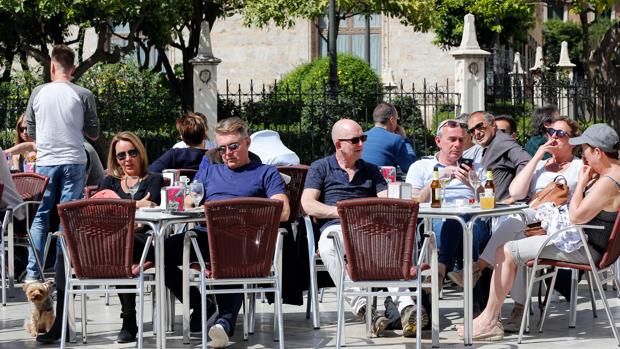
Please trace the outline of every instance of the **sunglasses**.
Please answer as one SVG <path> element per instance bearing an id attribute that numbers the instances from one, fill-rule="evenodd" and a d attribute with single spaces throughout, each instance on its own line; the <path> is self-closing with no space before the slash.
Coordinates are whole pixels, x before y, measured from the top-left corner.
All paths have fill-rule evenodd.
<path id="1" fill-rule="evenodd" d="M 351 139 L 337 139 L 340 141 L 347 141 L 352 143 L 353 144 L 357 144 L 361 141 L 362 142 L 366 142 L 367 138 L 367 135 L 362 135 L 362 136 L 350 138 Z"/>
<path id="2" fill-rule="evenodd" d="M 464 129 L 467 129 L 467 124 L 465 123 L 454 120 L 445 120 L 441 122 L 438 128 L 438 130 L 447 125 L 449 128 L 460 127 Z"/>
<path id="3" fill-rule="evenodd" d="M 27 131 L 27 127 L 18 127 L 18 132 L 21 133 Z"/>
<path id="4" fill-rule="evenodd" d="M 126 152 L 121 152 L 116 154 L 116 159 L 119 161 L 124 161 L 127 157 L 128 156 L 132 158 L 133 158 L 137 157 L 139 153 L 137 149 L 133 148 L 135 149 L 131 149 Z"/>
<path id="5" fill-rule="evenodd" d="M 562 138 L 570 136 L 568 134 L 568 133 L 560 129 L 548 128 L 547 127 L 546 131 L 550 138 L 551 137 L 555 134 L 557 137 Z"/>
<path id="6" fill-rule="evenodd" d="M 480 122 L 473 127 L 469 129 L 468 128 L 468 133 L 472 134 L 477 130 L 481 130 L 485 128 L 486 126 L 484 122 Z"/>
<path id="7" fill-rule="evenodd" d="M 234 151 L 238 150 L 240 148 L 241 144 L 237 142 L 238 143 L 232 143 L 228 145 L 219 146 L 217 149 L 219 153 L 223 154 L 226 153 L 227 150 Z"/>

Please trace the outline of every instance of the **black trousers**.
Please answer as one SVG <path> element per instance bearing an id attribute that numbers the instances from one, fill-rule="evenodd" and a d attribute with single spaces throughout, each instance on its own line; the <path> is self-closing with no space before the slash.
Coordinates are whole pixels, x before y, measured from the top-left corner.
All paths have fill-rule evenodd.
<path id="1" fill-rule="evenodd" d="M 182 288 L 183 278 L 182 271 L 179 267 L 183 262 L 183 241 L 186 233 L 180 233 L 167 238 L 164 245 L 165 251 L 165 282 L 167 287 L 172 291 L 176 298 L 183 302 Z M 234 329 L 237 317 L 243 302 L 242 294 L 221 294 L 216 296 L 216 301 L 219 312 L 219 318 L 223 318 L 229 323 L 231 331 Z M 208 237 L 206 231 L 200 229 L 196 229 L 197 242 L 202 255 L 205 260 L 209 261 L 209 252 Z M 200 302 L 200 291 L 195 287 L 190 287 L 190 308 L 194 309 L 194 313 L 199 310 Z M 193 249 L 190 249 L 190 262 L 196 262 L 197 258 Z M 237 286 L 219 286 L 215 288 L 234 288 Z"/>

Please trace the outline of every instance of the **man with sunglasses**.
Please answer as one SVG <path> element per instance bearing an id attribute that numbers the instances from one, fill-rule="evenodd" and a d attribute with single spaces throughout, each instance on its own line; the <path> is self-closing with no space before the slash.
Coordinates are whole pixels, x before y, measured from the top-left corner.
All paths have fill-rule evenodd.
<path id="1" fill-rule="evenodd" d="M 34 247 L 30 249 L 26 280 L 30 281 L 37 280 L 39 273 L 34 252 L 42 258 L 45 241 L 49 227 L 49 217 L 57 202 L 64 202 L 79 199 L 82 195 L 86 180 L 87 155 L 83 144 L 84 136 L 96 141 L 99 134 L 99 125 L 94 96 L 90 91 L 71 82 L 75 67 L 75 52 L 66 45 L 55 45 L 52 51 L 50 68 L 51 82 L 36 87 L 31 94 L 26 111 L 26 121 L 29 136 L 35 140 L 37 152 L 36 171 L 50 179 L 32 224 L 31 231 Z M 56 252 L 61 253 L 59 244 Z"/>
<path id="2" fill-rule="evenodd" d="M 238 197 L 258 197 L 279 200 L 284 203 L 280 221 L 287 221 L 290 211 L 284 183 L 280 175 L 274 166 L 262 164 L 251 160 L 248 149 L 251 141 L 248 132 L 248 125 L 237 116 L 220 121 L 215 129 L 217 150 L 222 160 L 222 164 L 214 164 L 205 156 L 194 179 L 203 183 L 205 190 L 205 201 L 227 199 Z M 242 294 L 223 294 L 216 297 L 218 306 L 218 317 L 208 333 L 212 347 L 225 347 L 233 334 L 237 317 L 242 304 Z M 184 234 L 176 234 L 165 241 L 165 249 L 173 252 L 165 254 L 165 276 L 166 284 L 180 301 L 184 301 L 182 295 L 182 271 L 178 268 L 183 262 L 181 253 L 183 246 Z M 190 322 L 190 331 L 195 332 L 201 331 L 201 321 L 206 320 L 200 318 L 200 295 L 197 288 L 192 287 L 190 291 L 190 306 L 193 310 Z M 206 229 L 199 226 L 196 230 L 197 241 L 204 258 L 208 260 L 209 248 Z M 190 259 L 196 262 L 196 255 L 191 251 Z M 186 197 L 186 205 L 193 205 L 190 198 Z M 212 314 L 211 309 L 207 311 Z"/>
<path id="3" fill-rule="evenodd" d="M 482 111 L 478 111 L 471 113 L 467 121 L 468 127 L 468 131 L 472 136 L 474 140 L 484 148 L 481 164 L 482 168 L 492 169 L 493 173 L 493 179 L 495 186 L 495 197 L 498 202 L 510 203 L 513 202 L 508 191 L 510 184 L 518 172 L 531 160 L 531 156 L 508 134 L 501 132 L 497 132 L 497 126 L 495 122 L 495 118 L 492 114 Z"/>
<path id="4" fill-rule="evenodd" d="M 364 133 L 367 137 L 362 154 L 362 159 L 377 166 L 398 166 L 402 172 L 405 172 L 416 159 L 416 156 L 411 141 L 407 138 L 403 127 L 399 125 L 399 117 L 396 108 L 391 104 L 383 102 L 376 106 L 373 112 L 373 117 L 375 126 Z"/>
<path id="5" fill-rule="evenodd" d="M 319 254 L 333 281 L 337 285 L 339 280 L 340 270 L 332 240 L 326 237 L 331 231 L 342 234 L 336 202 L 341 200 L 372 197 L 387 197 L 387 184 L 377 166 L 367 162 L 361 158 L 367 137 L 363 132 L 359 124 L 352 120 L 343 119 L 336 122 L 332 129 L 332 140 L 336 150 L 334 154 L 322 159 L 317 160 L 312 163 L 307 175 L 301 202 L 304 212 L 317 219 L 321 234 L 318 244 Z M 351 306 L 353 313 L 362 318 L 366 311 L 366 297 L 345 297 L 346 302 Z M 373 308 L 373 331 L 377 335 L 381 335 L 389 320 L 382 316 L 378 316 Z"/>

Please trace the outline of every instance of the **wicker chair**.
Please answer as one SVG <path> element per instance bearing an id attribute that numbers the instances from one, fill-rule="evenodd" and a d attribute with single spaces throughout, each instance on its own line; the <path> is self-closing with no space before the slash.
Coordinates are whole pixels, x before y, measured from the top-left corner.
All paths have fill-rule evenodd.
<path id="1" fill-rule="evenodd" d="M 525 309 L 530 309 L 531 297 L 534 283 L 551 277 L 550 290 L 553 290 L 557 274 L 558 268 L 565 268 L 572 269 L 574 273 L 580 270 L 588 273 L 588 279 L 594 283 L 600 295 L 614 336 L 620 347 L 620 337 L 603 288 L 603 284 L 616 278 L 618 271 L 615 267 L 615 263 L 620 256 L 620 210 L 608 241 L 607 248 L 598 264 L 593 261 L 590 251 L 586 248 L 589 264 L 580 264 L 539 258 L 540 254 L 546 243 L 539 250 L 536 258 L 528 262 L 527 293 Z M 574 328 L 576 319 L 577 283 L 577 278 L 575 274 L 572 279 L 571 300 L 569 316 L 569 328 Z M 571 229 L 576 229 L 579 233 L 583 245 L 587 247 L 587 239 L 583 229 L 602 229 L 602 227 L 585 225 L 574 225 L 560 231 Z M 522 342 L 523 333 L 529 325 L 529 311 L 525 311 L 522 320 L 518 340 L 518 344 Z M 539 332 L 542 330 L 550 302 L 547 301 L 540 319 Z M 548 267 L 553 267 L 551 271 L 544 272 Z"/>
<path id="2" fill-rule="evenodd" d="M 143 348 L 144 271 L 152 266 L 152 262 L 145 262 L 148 250 L 151 244 L 151 236 L 147 240 L 139 264 L 133 264 L 134 223 L 136 206 L 134 200 L 108 199 L 84 199 L 58 205 L 58 211 L 64 231 L 55 234 L 59 236 L 64 258 L 66 280 L 61 345 L 63 349 L 65 344 L 68 309 L 70 294 L 104 293 L 111 292 L 106 288 L 84 288 L 88 285 L 135 285 L 137 289 L 115 289 L 115 293 L 139 293 L 138 312 L 138 348 Z M 82 325 L 84 342 L 86 327 L 85 302 L 83 302 Z"/>
<path id="3" fill-rule="evenodd" d="M 28 247 L 33 245 L 30 233 L 30 226 L 35 216 L 46 189 L 49 179 L 48 177 L 35 173 L 15 173 L 11 175 L 17 190 L 24 202 L 10 209 L 8 209 L 3 222 L 3 231 L 7 234 L 6 241 L 8 253 L 8 274 L 9 286 L 13 288 L 15 279 L 14 256 L 14 249 L 15 245 Z M 26 215 L 26 231 L 15 231 L 14 217 L 13 212 L 19 210 L 24 210 Z M 42 279 L 45 260 L 47 253 L 47 248 L 45 248 L 43 261 L 41 261 L 38 254 L 35 255 Z M 50 243 L 47 240 L 46 246 Z"/>
<path id="4" fill-rule="evenodd" d="M 337 349 L 345 342 L 344 319 L 344 294 L 367 296 L 367 304 L 370 304 L 370 297 L 379 295 L 417 295 L 417 299 L 421 300 L 422 281 L 418 276 L 421 275 L 423 260 L 429 255 L 428 240 L 424 242 L 418 261 L 415 260 L 416 225 L 418 210 L 418 203 L 406 200 L 379 198 L 363 198 L 337 202 L 337 209 L 341 220 L 342 234 L 342 243 L 336 231 L 327 235 L 333 239 L 341 270 L 338 286 L 338 310 Z M 367 333 L 370 333 L 371 311 L 366 311 Z M 418 325 L 416 340 L 417 348 L 421 347 L 421 330 Z M 384 287 L 403 289 L 407 291 L 382 291 Z M 417 324 L 421 323 L 421 312 L 417 312 Z M 437 283 L 433 281 L 432 292 L 436 292 Z M 436 264 L 436 255 L 433 256 L 431 263 Z M 349 277 L 345 279 L 345 267 Z M 415 292 L 409 289 L 415 287 Z M 346 264 L 344 258 L 345 254 L 347 259 Z"/>
<path id="5" fill-rule="evenodd" d="M 197 256 L 200 269 L 200 282 L 191 284 L 200 286 L 202 299 L 201 306 L 202 318 L 207 320 L 206 307 L 206 294 L 244 293 L 244 304 L 247 295 L 265 292 L 275 292 L 274 326 L 277 322 L 279 346 L 284 349 L 283 323 L 280 272 L 277 267 L 281 252 L 283 233 L 279 233 L 279 221 L 283 205 L 281 201 L 259 198 L 236 198 L 207 202 L 205 206 L 206 221 L 209 241 L 209 260 L 205 261 L 199 248 L 193 231 L 188 232 L 192 245 Z M 202 347 L 207 348 L 207 323 L 202 321 Z M 244 310 L 244 339 L 247 339 L 249 311 Z M 242 285 L 241 287 L 226 289 L 210 289 L 214 285 Z"/>

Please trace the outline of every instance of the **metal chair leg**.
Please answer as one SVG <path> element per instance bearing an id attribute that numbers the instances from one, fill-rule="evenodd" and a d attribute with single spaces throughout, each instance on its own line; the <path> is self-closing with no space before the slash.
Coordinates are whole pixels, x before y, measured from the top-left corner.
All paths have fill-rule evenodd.
<path id="1" fill-rule="evenodd" d="M 80 296 L 81 300 L 81 316 L 82 338 L 82 343 L 85 344 L 87 343 L 87 319 L 86 308 L 87 294 L 83 292 Z M 81 290 L 83 291 L 85 290 L 85 286 L 80 286 Z"/>
<path id="2" fill-rule="evenodd" d="M 559 270 L 555 269 L 551 272 L 553 273 L 552 279 L 550 285 L 547 289 L 545 298 L 546 300 L 544 309 L 540 319 L 539 332 L 542 333 L 543 331 L 543 327 L 549 307 L 550 303 L 550 297 L 554 289 L 555 281 L 556 283 L 557 273 L 558 271 Z"/>
<path id="3" fill-rule="evenodd" d="M 243 340 L 246 341 L 248 340 L 248 320 L 249 302 L 247 293 L 244 293 L 243 296 Z M 244 284 L 242 288 L 247 289 L 247 285 Z"/>
<path id="4" fill-rule="evenodd" d="M 254 333 L 255 326 L 256 304 L 256 295 L 257 294 L 253 293 L 248 295 L 249 299 L 248 308 L 249 306 L 249 311 L 248 333 L 251 335 L 255 334 Z M 253 287 L 257 287 L 255 284 Z M 264 295 L 264 291 L 262 294 Z"/>
<path id="5" fill-rule="evenodd" d="M 569 321 L 569 328 L 575 328 L 576 318 L 576 309 L 578 293 L 578 270 L 572 270 L 571 279 L 571 298 L 570 302 Z"/>
<path id="6" fill-rule="evenodd" d="M 612 315 L 610 311 L 608 302 L 604 291 L 601 286 L 601 282 L 598 273 L 594 272 L 593 271 L 592 276 L 599 292 L 609 321 L 610 325 L 618 346 L 620 346 L 620 335 L 616 326 Z"/>
<path id="7" fill-rule="evenodd" d="M 593 272 L 586 272 L 587 280 L 589 288 L 591 304 L 592 305 L 593 317 L 597 319 L 597 314 L 596 301 L 594 292 L 594 288 L 592 276 Z M 607 280 L 607 273 L 603 273 L 605 274 L 605 278 L 603 279 Z M 606 291 L 606 286 L 602 288 Z M 602 286 L 604 286 L 608 283 L 606 283 Z"/>

